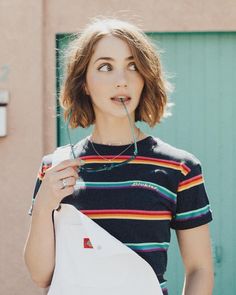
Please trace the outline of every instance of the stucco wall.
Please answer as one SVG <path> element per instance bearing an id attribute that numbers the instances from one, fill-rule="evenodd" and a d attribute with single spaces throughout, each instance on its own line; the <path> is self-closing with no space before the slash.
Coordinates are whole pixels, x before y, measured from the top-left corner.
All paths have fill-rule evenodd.
<path id="1" fill-rule="evenodd" d="M 33 180 L 40 156 L 43 152 L 43 100 L 43 68 L 42 15 L 42 1 L 25 1 L 0 1 L 0 8 L 0 83 L 0 89 L 7 89 L 10 94 L 10 102 L 7 108 L 8 120 L 8 135 L 4 138 L 0 138 L 0 198 L 1 218 L 0 222 L 1 230 L 0 243 L 1 247 L 0 266 L 0 294 L 37 294 L 37 290 L 30 281 L 23 264 L 22 251 L 28 229 L 29 219 L 26 213 L 33 185 Z"/>
<path id="2" fill-rule="evenodd" d="M 0 282 L 0 293 L 6 295 L 19 294 L 17 295 L 39 294 L 43 292 L 34 286 L 24 265 L 22 253 L 30 222 L 30 218 L 27 214 L 30 203 L 36 175 L 42 155 L 52 151 L 56 144 L 55 103 L 55 34 L 61 32 L 74 32 L 84 26 L 92 16 L 103 15 L 118 17 L 132 21 L 138 25 L 145 31 L 236 31 L 236 6 L 234 0 L 209 0 L 189 1 L 185 0 L 173 1 L 169 0 L 121 1 L 65 0 L 10 0 L 0 0 L 0 89 L 8 90 L 10 94 L 10 102 L 7 108 L 8 120 L 8 135 L 0 140 L 0 181 L 1 221 Z"/>

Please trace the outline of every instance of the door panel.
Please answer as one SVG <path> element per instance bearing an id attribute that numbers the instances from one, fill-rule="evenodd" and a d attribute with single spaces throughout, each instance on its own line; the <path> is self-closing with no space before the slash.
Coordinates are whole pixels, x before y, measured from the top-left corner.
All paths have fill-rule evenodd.
<path id="1" fill-rule="evenodd" d="M 187 33 L 156 33 L 151 32 L 146 33 L 162 51 L 161 60 L 167 75 L 172 76 L 170 80 L 175 86 L 175 90 L 170 96 L 170 101 L 175 103 L 172 112 L 172 116 L 162 120 L 161 124 L 152 129 L 145 124 L 140 122 L 136 124 L 146 132 L 150 133 L 177 147 L 187 150 L 197 156 L 201 160 L 207 190 L 212 208 L 214 221 L 210 224 L 215 270 L 215 286 L 214 295 L 229 295 L 236 294 L 236 273 L 235 269 L 236 261 L 236 233 L 234 227 L 236 220 L 234 209 L 236 205 L 236 199 L 233 186 L 236 182 L 236 175 L 234 171 L 236 148 L 235 116 L 236 110 L 236 32 L 225 32 L 219 33 L 215 32 Z M 174 232 L 172 230 L 172 242 L 169 250 L 168 269 L 166 274 L 170 294 L 181 294 L 183 279 L 183 268 Z M 58 145 L 68 144 L 65 127 L 62 119 L 58 116 Z M 80 128 L 72 131 L 72 143 L 91 133 L 92 126 L 86 129 Z M 57 53 L 57 90 L 60 86 L 60 82 L 63 78 L 63 64 L 60 60 L 61 56 L 60 49 Z M 70 40 L 70 34 L 66 35 L 57 35 L 57 49 L 66 48 Z"/>

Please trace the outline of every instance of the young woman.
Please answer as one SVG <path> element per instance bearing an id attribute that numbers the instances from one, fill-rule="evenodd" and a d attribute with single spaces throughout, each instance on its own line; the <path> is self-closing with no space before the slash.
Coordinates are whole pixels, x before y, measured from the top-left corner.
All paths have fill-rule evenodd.
<path id="1" fill-rule="evenodd" d="M 25 261 L 34 282 L 40 287 L 45 288 L 50 286 L 55 266 L 55 243 L 53 217 L 53 212 L 60 209 L 60 204 L 70 204 L 82 212 L 138 254 L 152 267 L 161 286 L 163 294 L 168 294 L 166 281 L 164 277 L 167 264 L 167 252 L 170 240 L 170 228 L 175 229 L 185 269 L 185 279 L 182 295 L 211 295 L 213 287 L 213 271 L 208 223 L 213 220 L 201 169 L 201 163 L 193 154 L 173 146 L 156 137 L 146 134 L 134 124 L 138 121 L 146 122 L 151 127 L 155 126 L 166 113 L 168 102 L 167 93 L 169 83 L 164 79 L 158 54 L 153 44 L 140 29 L 130 23 L 114 19 L 98 19 L 86 27 L 84 31 L 71 44 L 71 49 L 67 65 L 67 75 L 60 94 L 60 101 L 64 111 L 64 115 L 71 128 L 94 126 L 92 133 L 73 147 L 77 154 L 74 159 L 63 161 L 56 165 L 52 166 L 52 153 L 43 157 L 33 196 L 33 202 L 30 212 L 32 216 L 31 226 L 24 250 Z M 83 190 L 77 187 L 83 182 Z M 97 173 L 89 173 L 92 169 Z"/>

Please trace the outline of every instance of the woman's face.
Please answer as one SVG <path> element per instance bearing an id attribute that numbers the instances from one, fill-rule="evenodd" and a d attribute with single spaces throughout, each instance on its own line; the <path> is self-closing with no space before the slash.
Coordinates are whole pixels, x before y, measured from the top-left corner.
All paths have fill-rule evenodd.
<path id="1" fill-rule="evenodd" d="M 137 70 L 134 60 L 131 56 L 131 50 L 125 41 L 111 35 L 108 35 L 99 40 L 95 47 L 95 49 L 88 66 L 87 70 L 85 87 L 87 94 L 91 96 L 96 118 L 98 120 L 101 116 L 114 117 L 120 118 L 126 116 L 126 112 L 122 103 L 112 100 L 112 98 L 118 95 L 126 95 L 131 98 L 125 103 L 128 111 L 132 118 L 134 119 L 135 110 L 138 105 L 144 84 L 144 80 Z"/>

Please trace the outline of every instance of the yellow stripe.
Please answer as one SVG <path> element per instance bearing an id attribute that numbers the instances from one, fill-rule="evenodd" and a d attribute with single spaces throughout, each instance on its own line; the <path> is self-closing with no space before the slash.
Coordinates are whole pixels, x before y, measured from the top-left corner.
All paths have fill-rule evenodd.
<path id="1" fill-rule="evenodd" d="M 182 185 L 178 188 L 178 192 L 181 192 L 182 191 L 198 185 L 203 183 L 203 179 L 198 179 L 200 180 L 196 180 L 187 184 L 183 185 Z"/>
<path id="2" fill-rule="evenodd" d="M 95 219 L 130 219 L 147 220 L 171 220 L 171 216 L 169 215 L 156 216 L 150 217 L 152 216 L 129 215 L 120 215 L 104 214 L 106 215 L 100 214 L 85 214 L 89 217 Z"/>

